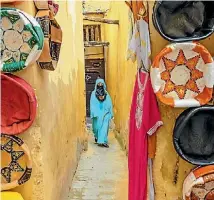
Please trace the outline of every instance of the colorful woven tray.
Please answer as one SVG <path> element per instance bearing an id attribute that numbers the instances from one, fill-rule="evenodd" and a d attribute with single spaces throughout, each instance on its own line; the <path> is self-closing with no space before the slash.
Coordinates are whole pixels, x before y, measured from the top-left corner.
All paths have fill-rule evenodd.
<path id="1" fill-rule="evenodd" d="M 62 40 L 62 31 L 53 14 L 50 10 L 39 10 L 36 15 L 36 19 L 41 26 L 42 29 L 45 37 L 44 44 L 44 48 L 42 53 L 40 57 L 37 62 L 39 66 L 43 69 L 51 70 L 52 71 L 56 69 L 59 58 Z"/>
<path id="2" fill-rule="evenodd" d="M 20 196 L 22 195 L 16 192 L 12 192 L 8 191 L 9 192 L 1 192 L 1 200 L 24 200 L 22 196 Z"/>
<path id="3" fill-rule="evenodd" d="M 203 167 L 199 167 L 193 170 L 186 178 L 183 185 L 183 200 L 213 200 L 214 198 L 214 165 L 210 165 Z"/>
<path id="4" fill-rule="evenodd" d="M 37 103 L 35 95 L 34 90 L 27 82 L 20 78 L 14 75 L 10 74 L 1 74 L 1 89 L 2 87 L 1 93 L 2 91 L 1 100 L 1 131 L 7 134 L 13 135 L 14 134 L 18 134 L 23 132 L 29 128 L 32 124 L 36 116 Z"/>
<path id="5" fill-rule="evenodd" d="M 8 190 L 16 187 L 23 184 L 29 180 L 31 175 L 32 169 L 32 162 L 29 149 L 28 148 L 26 144 L 19 138 L 15 136 L 5 135 L 7 134 L 1 134 L 1 190 Z"/>
<path id="6" fill-rule="evenodd" d="M 34 62 L 38 59 L 42 51 L 44 40 L 44 35 L 40 26 L 34 18 L 28 14 L 24 12 L 14 8 L 0 8 L 1 27 L 0 31 L 1 45 L 1 71 L 8 72 L 15 72 L 23 69 Z"/>
<path id="7" fill-rule="evenodd" d="M 167 46 L 156 56 L 152 65 L 151 72 L 151 77 L 153 89 L 160 101 L 164 103 L 173 107 L 196 107 L 208 103 L 212 97 L 214 78 L 214 68 L 213 59 L 208 51 L 205 47 L 200 44 L 190 42 L 192 43 L 177 43 L 171 44 Z"/>

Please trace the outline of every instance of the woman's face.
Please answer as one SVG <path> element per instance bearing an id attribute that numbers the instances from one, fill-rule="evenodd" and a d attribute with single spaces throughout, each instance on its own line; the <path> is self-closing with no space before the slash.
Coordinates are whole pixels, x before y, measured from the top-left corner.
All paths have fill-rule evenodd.
<path id="1" fill-rule="evenodd" d="M 97 88 L 101 88 L 103 85 L 103 83 L 99 82 L 97 86 L 99 87 Z"/>
<path id="2" fill-rule="evenodd" d="M 101 101 L 104 101 L 105 99 L 105 95 L 104 84 L 100 82 L 97 84 L 96 94 L 97 98 Z"/>

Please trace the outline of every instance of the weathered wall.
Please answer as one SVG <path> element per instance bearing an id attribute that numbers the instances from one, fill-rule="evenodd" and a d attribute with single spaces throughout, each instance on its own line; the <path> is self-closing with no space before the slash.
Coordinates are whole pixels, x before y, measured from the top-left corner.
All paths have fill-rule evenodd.
<path id="1" fill-rule="evenodd" d="M 128 136 L 128 121 L 132 94 L 136 71 L 136 64 L 126 60 L 127 51 L 129 34 L 128 7 L 124 1 L 111 1 L 110 5 L 110 9 L 107 13 L 106 18 L 113 19 L 120 19 L 120 26 L 105 24 L 105 41 L 109 41 L 110 45 L 108 49 L 108 59 L 106 73 L 106 78 L 109 91 L 113 100 L 114 107 L 116 128 L 118 133 L 117 135 L 123 146 L 126 148 L 128 141 L 127 134 Z M 164 126 L 157 131 L 157 150 L 153 168 L 156 193 L 156 199 L 161 200 L 181 200 L 183 182 L 186 176 L 193 167 L 193 166 L 179 158 L 173 147 L 172 138 L 172 133 L 177 116 L 185 109 L 172 108 L 163 104 L 158 102 Z M 150 31 L 152 51 L 152 59 L 169 43 L 161 37 L 154 27 L 152 21 L 153 2 L 149 0 L 150 20 Z M 214 39 L 214 35 L 201 42 L 210 52 L 214 57 L 214 50 L 213 45 Z"/>
<path id="2" fill-rule="evenodd" d="M 129 10 L 128 6 L 126 5 L 124 1 L 111 1 L 109 10 L 107 14 L 106 18 L 115 20 L 119 20 L 119 26 L 117 25 L 105 24 L 105 41 L 111 42 L 110 43 L 107 53 L 107 58 L 106 79 L 108 87 L 108 90 L 112 98 L 114 109 L 116 129 L 117 133 L 117 137 L 121 144 L 123 148 L 127 150 L 128 133 L 129 115 L 133 88 L 135 79 L 136 69 L 136 64 L 133 64 L 132 61 L 127 61 L 127 52 L 129 40 L 129 30 L 130 26 L 128 14 Z"/>
<path id="3" fill-rule="evenodd" d="M 37 117 L 32 127 L 26 132 L 19 135 L 27 144 L 30 148 L 33 160 L 33 172 L 31 180 L 27 183 L 13 190 L 21 192 L 25 200 L 63 200 L 66 196 L 82 150 L 85 146 L 87 138 L 85 132 L 85 98 L 84 67 L 83 35 L 82 28 L 83 24 L 82 19 L 82 7 L 80 1 L 58 1 L 60 8 L 56 18 L 63 31 L 63 40 L 60 58 L 57 69 L 53 72 L 42 70 L 35 64 L 31 65 L 26 69 L 16 74 L 30 83 L 35 90 L 38 101 Z M 14 6 L 34 16 L 36 13 L 33 1 L 25 1 Z M 12 5 L 6 5 L 12 7 Z"/>
<path id="4" fill-rule="evenodd" d="M 156 199 L 167 200 L 181 200 L 182 194 L 182 188 L 183 182 L 186 176 L 193 167 L 193 166 L 184 161 L 180 158 L 178 156 L 174 149 L 172 139 L 172 132 L 174 127 L 175 121 L 177 117 L 184 109 L 172 108 L 163 104 L 159 102 L 159 106 L 161 113 L 161 115 L 164 125 L 157 133 L 157 148 L 156 155 L 154 163 L 154 176 L 156 191 Z M 152 14 L 153 6 L 154 2 L 150 1 L 149 3 L 150 15 L 150 32 L 152 48 L 152 58 L 160 52 L 169 42 L 163 39 L 155 29 L 152 22 Z M 214 34 L 212 36 L 200 42 L 210 51 L 213 57 L 214 55 L 214 49 L 212 44 L 214 43 Z"/>

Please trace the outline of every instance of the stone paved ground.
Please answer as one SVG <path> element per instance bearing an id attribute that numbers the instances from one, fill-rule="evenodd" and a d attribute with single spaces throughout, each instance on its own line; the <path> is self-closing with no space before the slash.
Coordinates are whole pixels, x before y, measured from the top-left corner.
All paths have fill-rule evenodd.
<path id="1" fill-rule="evenodd" d="M 127 165 L 127 158 L 125 154 L 121 149 L 119 144 L 115 138 L 113 133 L 109 133 L 109 141 L 110 149 L 98 147 L 95 143 L 90 133 L 88 151 L 84 152 L 83 153 L 80 160 L 79 165 L 72 184 L 72 188 L 68 197 L 68 200 L 127 200 L 128 179 L 127 178 L 128 174 Z"/>

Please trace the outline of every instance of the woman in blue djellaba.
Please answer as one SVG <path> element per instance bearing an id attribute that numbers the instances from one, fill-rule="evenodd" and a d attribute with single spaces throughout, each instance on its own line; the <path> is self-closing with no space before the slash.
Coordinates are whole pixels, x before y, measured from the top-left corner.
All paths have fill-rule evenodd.
<path id="1" fill-rule="evenodd" d="M 92 120 L 92 126 L 95 139 L 95 141 L 100 147 L 104 147 L 108 148 L 109 147 L 108 142 L 108 136 L 109 126 L 110 122 L 113 117 L 113 109 L 112 102 L 111 98 L 106 89 L 106 85 L 103 79 L 99 78 L 96 81 L 95 88 L 91 95 L 90 104 L 90 112 Z"/>

